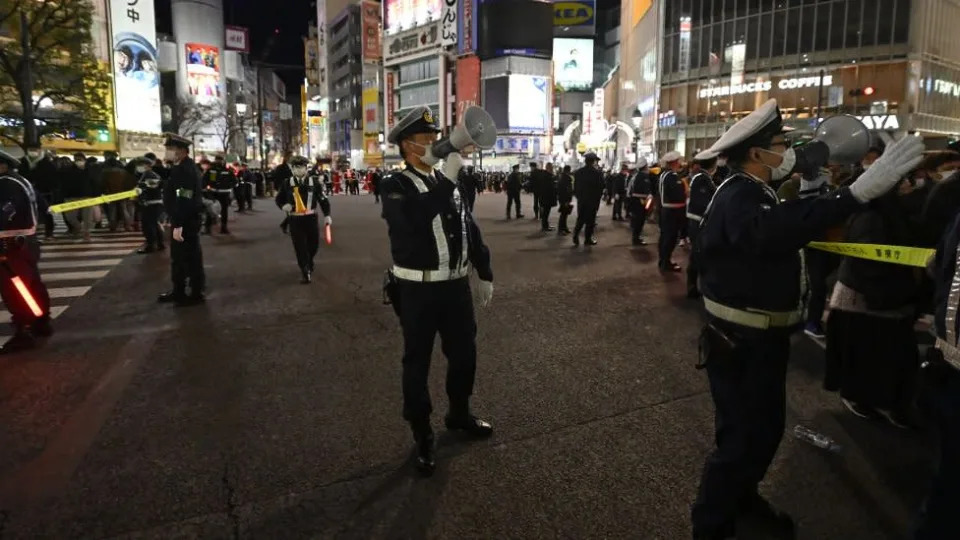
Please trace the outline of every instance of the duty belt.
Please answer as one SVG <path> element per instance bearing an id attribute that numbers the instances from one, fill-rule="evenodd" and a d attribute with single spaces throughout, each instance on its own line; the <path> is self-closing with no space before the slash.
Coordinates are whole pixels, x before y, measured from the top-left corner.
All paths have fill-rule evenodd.
<path id="1" fill-rule="evenodd" d="M 187 189 L 183 188 L 178 188 L 176 192 L 177 197 L 192 199 L 194 194 L 194 190 Z"/>
<path id="2" fill-rule="evenodd" d="M 684 208 L 686 207 L 686 203 L 680 202 L 682 203 L 669 203 L 663 202 L 665 203 L 661 203 L 661 207 L 666 208 L 671 208 L 675 209 L 680 208 Z"/>
<path id="3" fill-rule="evenodd" d="M 780 312 L 768 311 L 750 308 L 738 309 L 722 305 L 704 296 L 703 298 L 705 307 L 708 313 L 722 320 L 743 326 L 757 329 L 780 328 L 785 328 L 793 326 L 801 322 L 801 315 L 798 311 Z"/>
<path id="4" fill-rule="evenodd" d="M 20 236 L 28 236 L 36 234 L 36 227 L 32 227 L 27 229 L 20 229 L 0 230 L 0 238 L 14 238 Z"/>
<path id="5" fill-rule="evenodd" d="M 703 216 L 699 215 L 689 212 L 686 212 L 686 217 L 697 222 L 701 222 L 703 218 L 701 217 Z"/>
<path id="6" fill-rule="evenodd" d="M 935 348 L 941 352 L 945 361 L 955 369 L 960 371 L 960 349 L 951 345 L 946 341 L 938 337 L 936 340 Z"/>
<path id="7" fill-rule="evenodd" d="M 399 279 L 418 282 L 434 282 L 449 281 L 459 279 L 468 276 L 470 271 L 470 264 L 456 269 L 419 270 L 403 268 L 395 265 L 392 269 L 392 273 Z"/>
<path id="8" fill-rule="evenodd" d="M 154 200 L 148 200 L 142 201 L 143 206 L 144 205 L 156 205 L 163 204 L 163 200 L 161 199 L 158 199 Z"/>
<path id="9" fill-rule="evenodd" d="M 232 193 L 232 188 L 227 188 L 229 189 L 216 189 L 215 191 L 218 193 Z"/>

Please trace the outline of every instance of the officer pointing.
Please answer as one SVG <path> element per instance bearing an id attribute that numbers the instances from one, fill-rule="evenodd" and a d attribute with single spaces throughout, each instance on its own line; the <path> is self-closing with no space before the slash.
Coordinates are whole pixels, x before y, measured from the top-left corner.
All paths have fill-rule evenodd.
<path id="1" fill-rule="evenodd" d="M 726 538 L 735 535 L 738 522 L 746 521 L 775 538 L 792 537 L 794 525 L 791 517 L 773 508 L 756 490 L 779 446 L 785 422 L 785 378 L 790 345 L 789 337 L 802 323 L 801 248 L 830 226 L 841 222 L 864 204 L 884 194 L 920 161 L 923 146 L 919 139 L 910 135 L 893 144 L 879 162 L 850 186 L 824 196 L 780 203 L 769 183 L 791 174 L 798 157 L 785 141 L 781 116 L 775 100 L 769 101 L 728 130 L 710 149 L 696 156 L 701 161 L 725 155 L 733 174 L 719 187 L 704 214 L 696 246 L 701 267 L 701 290 L 709 320 L 700 337 L 701 364 L 705 364 L 716 412 L 716 446 L 704 466 L 698 497 L 692 508 L 694 538 Z"/>
<path id="2" fill-rule="evenodd" d="M 430 420 L 432 408 L 428 387 L 429 366 L 436 334 L 440 334 L 442 349 L 448 361 L 446 387 L 450 408 L 445 420 L 447 429 L 461 431 L 472 437 L 490 437 L 492 426 L 471 413 L 469 400 L 473 391 L 476 363 L 476 325 L 469 281 L 470 269 L 475 269 L 480 279 L 478 289 L 481 306 L 486 306 L 493 296 L 493 280 L 489 251 L 457 185 L 462 159 L 458 152 L 448 154 L 440 171 L 432 168 L 438 161 L 430 151 L 439 130 L 428 107 L 419 107 L 404 117 L 389 133 L 388 141 L 399 146 L 407 168 L 388 177 L 382 184 L 382 216 L 387 222 L 393 260 L 387 292 L 399 316 L 404 338 L 403 371 L 403 417 L 410 423 L 416 445 L 417 468 L 421 474 L 428 475 L 434 470 L 434 437 Z"/>

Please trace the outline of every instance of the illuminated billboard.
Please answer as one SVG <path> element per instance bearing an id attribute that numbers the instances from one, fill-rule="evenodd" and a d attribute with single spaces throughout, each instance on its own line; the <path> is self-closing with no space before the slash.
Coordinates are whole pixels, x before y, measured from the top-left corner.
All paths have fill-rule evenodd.
<path id="1" fill-rule="evenodd" d="M 112 57 L 116 102 L 116 128 L 123 131 L 161 133 L 160 75 L 157 65 L 156 37 L 153 0 L 141 0 L 139 5 L 131 7 L 127 0 L 110 0 L 112 27 Z"/>
<path id="2" fill-rule="evenodd" d="M 200 100 L 212 100 L 221 98 L 220 81 L 220 56 L 218 47 L 206 44 L 186 43 L 186 66 L 187 82 L 189 94 Z"/>
<path id="3" fill-rule="evenodd" d="M 385 0 L 384 5 L 385 20 L 383 26 L 386 33 L 391 34 L 423 25 L 429 22 L 440 19 L 443 4 L 443 0 Z"/>
<path id="4" fill-rule="evenodd" d="M 565 90 L 584 89 L 590 89 L 593 85 L 593 40 L 587 39 L 554 38 L 553 43 L 554 77 L 557 84 Z"/>
<path id="5" fill-rule="evenodd" d="M 510 132 L 519 133 L 545 133 L 549 125 L 548 102 L 549 83 L 547 78 L 527 75 L 509 75 L 508 102 L 508 123 Z"/>

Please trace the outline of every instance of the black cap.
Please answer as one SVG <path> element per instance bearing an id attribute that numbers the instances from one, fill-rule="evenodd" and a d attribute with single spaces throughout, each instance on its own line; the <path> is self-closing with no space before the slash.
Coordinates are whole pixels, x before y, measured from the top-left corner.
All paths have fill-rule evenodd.
<path id="1" fill-rule="evenodd" d="M 152 161 L 156 161 L 157 159 L 156 155 L 153 153 L 151 152 L 147 152 L 143 157 L 147 159 Z"/>
<path id="2" fill-rule="evenodd" d="M 167 133 L 166 136 L 166 140 L 164 144 L 165 147 L 172 147 L 185 149 L 189 149 L 192 143 L 190 140 L 177 134 L 173 133 Z"/>
<path id="3" fill-rule="evenodd" d="M 388 142 L 392 144 L 397 144 L 405 138 L 418 133 L 440 133 L 441 131 L 435 122 L 431 109 L 424 106 L 416 108 L 401 119 L 388 135 Z"/>
<path id="4" fill-rule="evenodd" d="M 599 161 L 599 157 L 593 152 L 589 152 L 584 155 L 584 160 L 588 163 L 593 162 L 597 162 Z"/>
<path id="5" fill-rule="evenodd" d="M 309 166 L 309 160 L 303 156 L 298 155 L 291 158 L 288 163 L 292 167 L 297 166 L 301 166 L 305 167 Z"/>

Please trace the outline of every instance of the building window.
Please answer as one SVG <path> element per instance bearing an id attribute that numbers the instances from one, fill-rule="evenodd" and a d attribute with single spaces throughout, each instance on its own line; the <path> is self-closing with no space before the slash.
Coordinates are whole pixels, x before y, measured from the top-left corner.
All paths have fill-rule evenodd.
<path id="1" fill-rule="evenodd" d="M 878 7 L 876 13 L 883 14 L 878 17 L 877 45 L 887 45 L 892 43 L 893 22 L 895 18 L 891 15 L 894 14 L 895 0 L 878 0 Z"/>
<path id="2" fill-rule="evenodd" d="M 832 6 L 830 21 L 830 43 L 829 48 L 833 50 L 842 49 L 844 45 L 844 36 L 846 27 L 844 23 L 845 19 L 846 7 L 845 3 L 835 2 Z"/>
<path id="3" fill-rule="evenodd" d="M 845 47 L 849 49 L 854 49 L 859 47 L 863 21 L 862 16 L 862 4 L 861 0 L 849 0 L 845 2 L 847 10 L 846 17 L 846 34 Z"/>
<path id="4" fill-rule="evenodd" d="M 896 5 L 895 14 L 893 18 L 894 24 L 894 44 L 907 43 L 908 39 L 910 14 L 911 0 L 896 0 Z"/>
<path id="5" fill-rule="evenodd" d="M 787 35 L 786 34 L 786 11 L 779 11 L 774 13 L 773 39 L 772 44 L 771 57 L 783 56 L 785 47 Z M 792 38 L 796 39 L 795 33 Z"/>

